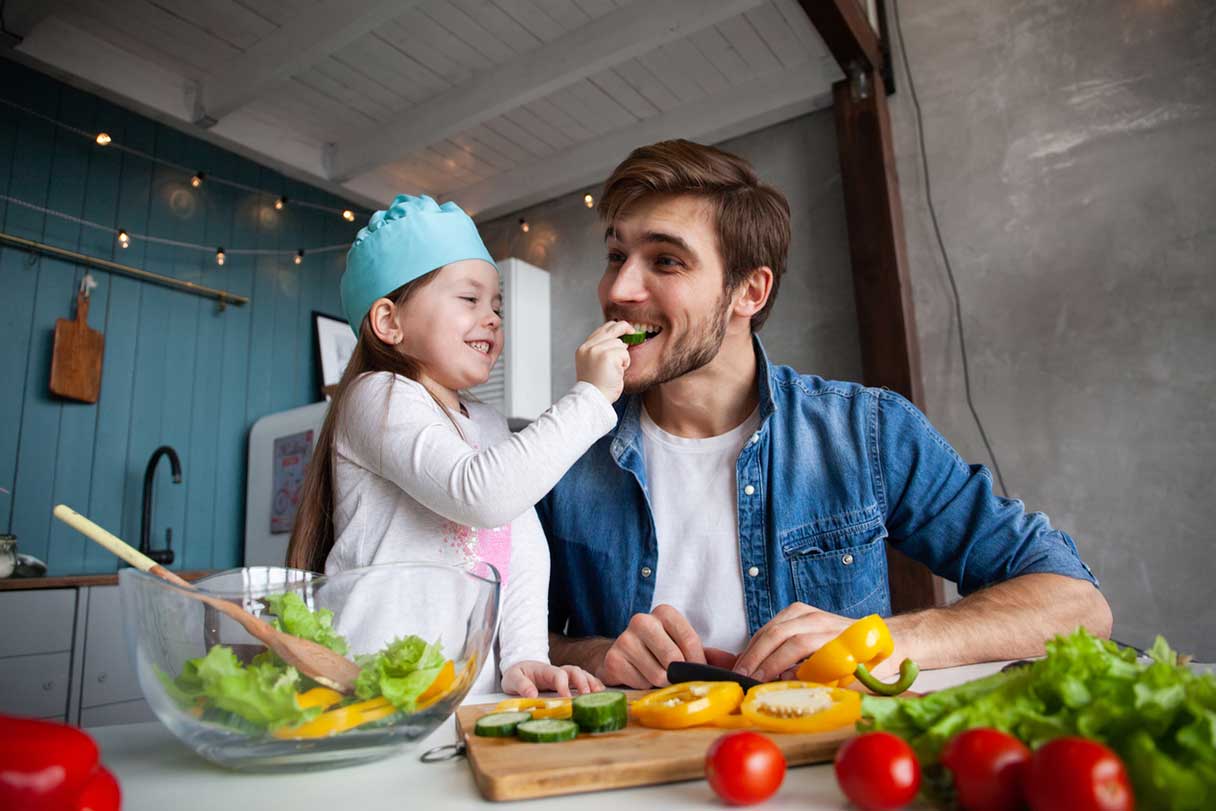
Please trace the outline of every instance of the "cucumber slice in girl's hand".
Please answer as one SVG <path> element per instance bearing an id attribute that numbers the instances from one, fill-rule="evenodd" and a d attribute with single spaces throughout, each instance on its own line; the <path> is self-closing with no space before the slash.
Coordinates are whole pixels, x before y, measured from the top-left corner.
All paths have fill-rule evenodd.
<path id="1" fill-rule="evenodd" d="M 572 701 L 572 718 L 583 732 L 594 733 L 615 731 L 625 728 L 628 722 L 628 706 L 625 694 L 619 691 L 604 691 L 577 696 Z"/>
<path id="2" fill-rule="evenodd" d="M 515 735 L 519 725 L 531 719 L 531 713 L 525 712 L 511 711 L 509 712 L 496 712 L 485 715 L 476 722 L 474 730 L 476 735 L 486 737 L 510 737 Z"/>
<path id="3" fill-rule="evenodd" d="M 572 721 L 557 719 L 543 719 L 539 720 L 530 720 L 519 724 L 516 728 L 516 733 L 521 740 L 539 743 L 557 742 L 571 740 L 577 736 L 579 729 L 578 725 Z"/>

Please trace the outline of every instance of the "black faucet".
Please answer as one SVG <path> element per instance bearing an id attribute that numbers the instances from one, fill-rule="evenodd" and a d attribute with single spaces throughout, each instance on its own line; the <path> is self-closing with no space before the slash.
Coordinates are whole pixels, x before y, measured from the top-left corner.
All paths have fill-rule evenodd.
<path id="1" fill-rule="evenodd" d="M 172 528 L 166 528 L 166 547 L 162 549 L 151 549 L 150 532 L 154 475 L 161 455 L 168 455 L 174 483 L 179 485 L 182 480 L 180 461 L 176 452 L 172 447 L 165 445 L 157 448 L 152 454 L 148 462 L 144 476 L 142 513 L 139 551 L 146 555 L 159 564 L 164 565 L 172 564 L 175 555 L 171 548 L 172 536 Z"/>

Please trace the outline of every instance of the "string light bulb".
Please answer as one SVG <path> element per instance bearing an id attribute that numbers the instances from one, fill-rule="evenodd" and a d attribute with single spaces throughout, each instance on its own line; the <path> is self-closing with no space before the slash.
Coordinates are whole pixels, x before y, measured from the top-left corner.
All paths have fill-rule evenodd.
<path id="1" fill-rule="evenodd" d="M 583 200 L 584 203 L 587 208 L 592 208 L 594 205 L 594 198 L 592 194 L 588 193 L 584 195 Z"/>
<path id="2" fill-rule="evenodd" d="M 191 179 L 191 186 L 194 188 L 199 188 L 203 183 L 205 178 L 205 174 L 200 171 L 195 174 Z"/>
<path id="3" fill-rule="evenodd" d="M 519 221 L 520 230 L 524 233 L 528 233 L 530 229 L 528 222 L 524 218 L 520 218 Z"/>
<path id="4" fill-rule="evenodd" d="M 98 145 L 103 147 L 109 145 L 112 140 L 110 135 L 104 131 L 98 133 L 95 140 Z"/>
<path id="5" fill-rule="evenodd" d="M 129 235 L 125 230 L 120 228 L 117 235 L 117 239 L 122 249 L 128 248 L 130 239 Z"/>
<path id="6" fill-rule="evenodd" d="M 349 222 L 353 222 L 355 220 L 355 216 L 353 211 L 349 209 L 344 209 L 342 213 L 343 219 Z"/>
<path id="7" fill-rule="evenodd" d="M 281 196 L 275 201 L 274 206 L 275 210 L 282 210 L 287 203 L 287 196 Z"/>
<path id="8" fill-rule="evenodd" d="M 216 251 L 216 261 L 218 266 L 223 266 L 225 262 L 225 255 L 223 247 L 219 246 Z"/>
<path id="9" fill-rule="evenodd" d="M 297 252 L 293 260 L 295 265 L 301 265 L 303 260 L 304 254 L 304 250 L 300 248 Z"/>

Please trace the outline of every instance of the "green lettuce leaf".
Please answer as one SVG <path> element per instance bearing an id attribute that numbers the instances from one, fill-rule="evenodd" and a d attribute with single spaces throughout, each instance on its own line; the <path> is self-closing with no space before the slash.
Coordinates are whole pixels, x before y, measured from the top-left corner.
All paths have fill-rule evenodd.
<path id="1" fill-rule="evenodd" d="M 272 729 L 285 724 L 299 723 L 314 718 L 321 712 L 321 708 L 300 709 L 295 697 L 301 678 L 295 669 L 270 662 L 243 666 L 230 648 L 217 644 L 204 657 L 188 660 L 178 678 L 169 680 L 161 674 L 162 682 L 171 696 L 183 706 L 197 705 L 201 696 L 205 714 L 218 710 L 230 713 L 259 728 Z"/>
<path id="2" fill-rule="evenodd" d="M 321 644 L 342 655 L 346 655 L 348 648 L 346 640 L 332 628 L 333 612 L 327 609 L 310 610 L 300 596 L 295 591 L 263 598 L 276 617 L 273 626 L 282 631 Z"/>
<path id="3" fill-rule="evenodd" d="M 426 690 L 438 675 L 445 661 L 439 640 L 431 645 L 418 636 L 412 635 L 392 641 L 384 650 L 375 654 L 357 657 L 361 670 L 356 683 L 356 694 L 361 700 L 383 695 L 399 710 L 406 713 L 414 711 L 417 697 Z"/>

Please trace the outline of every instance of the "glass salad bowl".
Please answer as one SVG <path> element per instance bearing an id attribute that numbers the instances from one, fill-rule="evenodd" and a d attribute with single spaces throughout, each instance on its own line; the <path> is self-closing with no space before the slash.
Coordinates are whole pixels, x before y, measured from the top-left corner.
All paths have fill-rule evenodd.
<path id="1" fill-rule="evenodd" d="M 341 695 L 297 673 L 226 615 L 191 597 L 186 589 L 134 569 L 121 570 L 119 580 L 128 645 L 142 691 L 158 718 L 196 753 L 222 766 L 249 771 L 278 771 L 347 765 L 396 753 L 427 736 L 454 712 L 490 655 L 499 607 L 500 578 L 491 566 L 483 577 L 456 565 L 405 562 L 351 570 L 330 576 L 274 566 L 232 569 L 198 580 L 197 589 L 238 605 L 287 632 L 319 642 L 353 659 L 361 667 L 354 695 Z"/>

